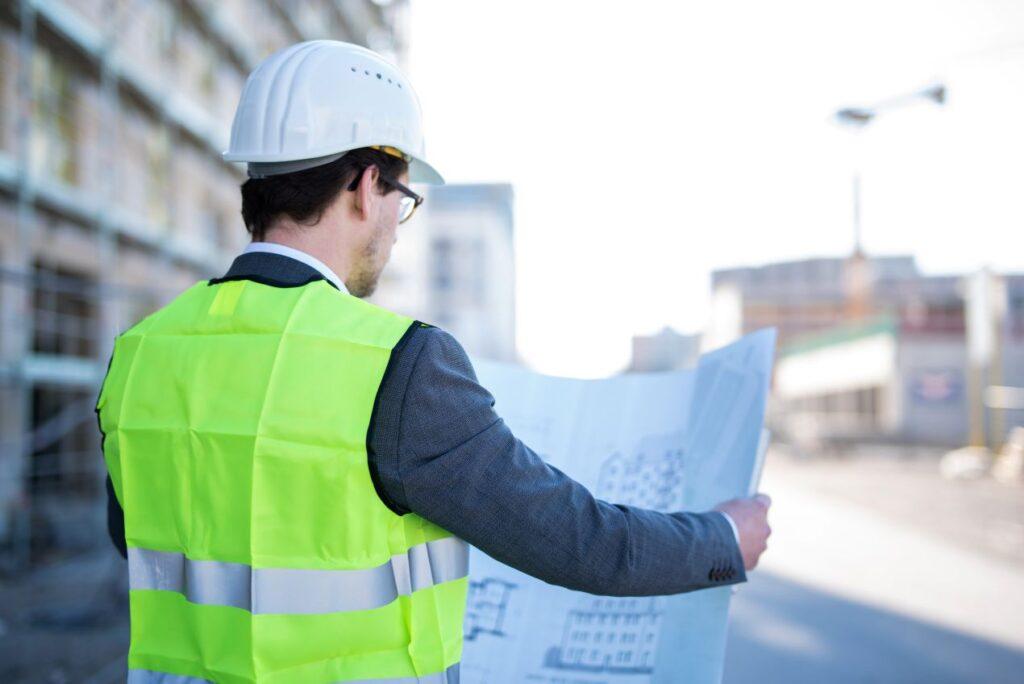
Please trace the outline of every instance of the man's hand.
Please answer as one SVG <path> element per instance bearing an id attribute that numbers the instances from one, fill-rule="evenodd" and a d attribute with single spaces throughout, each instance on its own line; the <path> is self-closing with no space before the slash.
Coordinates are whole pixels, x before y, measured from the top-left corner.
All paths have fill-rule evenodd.
<path id="1" fill-rule="evenodd" d="M 748 498 L 739 498 L 723 502 L 715 506 L 714 510 L 723 512 L 730 516 L 737 528 L 740 540 L 740 548 L 746 570 L 749 571 L 755 568 L 767 545 L 767 538 L 772 533 L 767 521 L 767 513 L 771 503 L 771 498 L 764 494 L 758 494 Z"/>

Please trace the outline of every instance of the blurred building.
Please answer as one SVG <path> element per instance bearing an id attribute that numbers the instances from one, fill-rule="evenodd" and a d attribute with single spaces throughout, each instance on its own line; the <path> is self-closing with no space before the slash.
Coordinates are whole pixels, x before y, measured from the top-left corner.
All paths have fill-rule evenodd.
<path id="1" fill-rule="evenodd" d="M 869 282 L 875 286 L 868 296 L 884 295 L 891 282 L 919 278 L 913 256 L 877 257 L 866 258 L 859 254 L 847 258 L 819 258 L 769 264 L 761 266 L 717 270 L 712 273 L 713 322 L 722 341 L 766 327 L 775 326 L 778 330 L 780 348 L 796 337 L 842 324 L 851 318 L 851 310 L 864 306 L 863 280 L 866 269 Z"/>
<path id="2" fill-rule="evenodd" d="M 872 439 L 956 446 L 969 440 L 969 373 L 963 276 L 927 276 L 920 274 L 912 257 L 854 258 L 818 259 L 715 272 L 712 283 L 720 310 L 711 317 L 731 322 L 736 334 L 774 325 L 780 330 L 779 357 L 774 378 L 776 427 L 808 445 Z M 1000 354 L 981 382 L 1024 387 L 1024 275 L 1005 275 L 1007 309 L 1000 325 Z M 1024 411 L 1009 411 L 996 415 L 995 430 L 1002 432 L 1011 425 L 1024 423 Z"/>
<path id="3" fill-rule="evenodd" d="M 632 349 L 631 360 L 626 372 L 648 372 L 684 369 L 694 365 L 700 353 L 701 335 L 685 335 L 667 327 L 657 333 L 647 336 L 633 336 L 632 341 Z"/>
<path id="4" fill-rule="evenodd" d="M 473 356 L 504 361 L 516 361 L 515 336 L 515 286 L 513 190 L 510 184 L 450 184 L 422 189 L 427 199 L 412 221 L 400 228 L 391 261 L 383 274 L 374 302 L 451 332 Z"/>
<path id="5" fill-rule="evenodd" d="M 248 72 L 267 54 L 290 43 L 313 38 L 334 38 L 367 45 L 397 60 L 403 55 L 403 4 L 357 0 L 13 0 L 0 4 L 0 430 L 0 544 L 11 551 L 0 556 L 18 566 L 50 549 L 93 543 L 102 527 L 103 475 L 93 405 L 115 335 L 192 283 L 221 272 L 248 239 L 238 213 L 242 168 L 221 161 L 237 100 Z"/>

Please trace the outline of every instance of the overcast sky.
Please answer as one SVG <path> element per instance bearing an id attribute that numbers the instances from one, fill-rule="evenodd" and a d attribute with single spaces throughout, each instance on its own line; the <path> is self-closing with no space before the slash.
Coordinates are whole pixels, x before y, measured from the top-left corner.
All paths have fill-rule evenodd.
<path id="1" fill-rule="evenodd" d="M 1024 2 L 1005 0 L 714 2 L 502 2 L 483 0 L 412 0 L 408 69 L 425 111 L 428 157 L 450 182 L 510 181 L 516 192 L 518 349 L 527 363 L 542 372 L 593 377 L 615 372 L 628 362 L 630 336 L 670 326 L 685 332 L 701 330 L 708 316 L 709 273 L 716 268 L 819 256 L 845 256 L 852 247 L 850 176 L 858 154 L 863 172 L 863 243 L 870 254 L 913 254 L 928 273 L 962 272 L 984 265 L 1024 272 Z M 841 106 L 866 105 L 937 82 L 948 85 L 948 104 L 942 108 L 924 103 L 887 112 L 858 137 L 832 123 L 831 114 Z"/>

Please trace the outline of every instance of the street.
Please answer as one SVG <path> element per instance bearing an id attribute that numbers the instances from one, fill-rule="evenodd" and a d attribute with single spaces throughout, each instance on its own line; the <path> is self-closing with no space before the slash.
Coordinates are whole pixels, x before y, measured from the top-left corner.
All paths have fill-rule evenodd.
<path id="1" fill-rule="evenodd" d="M 1024 488 L 986 481 L 952 482 L 940 479 L 934 459 L 864 458 L 803 463 L 773 453 L 766 469 L 762 489 L 773 496 L 769 549 L 748 583 L 733 598 L 724 682 L 731 684 L 754 682 L 1020 682 L 1024 677 L 1024 527 Z"/>
<path id="2" fill-rule="evenodd" d="M 728 684 L 784 682 L 788 684 L 874 682 L 927 683 L 1021 682 L 1024 671 L 1024 651 L 950 629 L 820 591 L 767 572 L 757 573 L 746 588 L 738 594 L 733 604 L 724 681 Z"/>

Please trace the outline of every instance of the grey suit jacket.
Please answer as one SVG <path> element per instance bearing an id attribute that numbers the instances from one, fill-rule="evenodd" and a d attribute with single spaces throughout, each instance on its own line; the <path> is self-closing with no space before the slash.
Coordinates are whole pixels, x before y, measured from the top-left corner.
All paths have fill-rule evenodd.
<path id="1" fill-rule="evenodd" d="M 377 396 L 367 441 L 369 465 L 378 497 L 398 515 L 413 512 L 455 534 L 501 562 L 550 583 L 595 594 L 625 596 L 673 594 L 746 581 L 743 562 L 729 522 L 718 512 L 659 512 L 599 501 L 584 487 L 547 463 L 515 437 L 494 409 L 494 398 L 479 384 L 466 353 L 451 335 L 435 327 L 414 324 L 394 349 Z M 239 255 L 225 276 L 210 283 L 244 278 L 280 287 L 296 287 L 324 278 L 316 270 L 290 257 L 265 252 Z M 115 544 L 124 553 L 123 515 L 108 480 L 110 533 Z"/>

